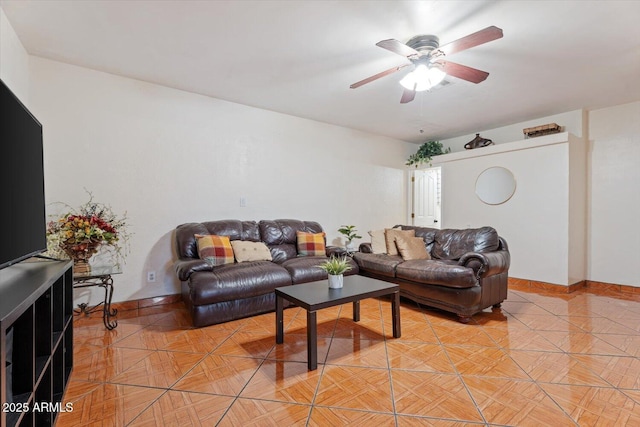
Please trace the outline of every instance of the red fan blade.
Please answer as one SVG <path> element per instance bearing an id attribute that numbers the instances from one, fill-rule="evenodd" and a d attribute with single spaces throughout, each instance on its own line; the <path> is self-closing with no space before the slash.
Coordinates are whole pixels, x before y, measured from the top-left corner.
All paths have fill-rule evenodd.
<path id="1" fill-rule="evenodd" d="M 350 89 L 354 89 L 388 75 L 393 73 L 412 64 L 404 64 L 387 70 L 374 75 L 362 80 L 350 85 Z"/>
<path id="2" fill-rule="evenodd" d="M 491 26 L 477 32 L 464 37 L 440 47 L 439 50 L 448 55 L 449 55 L 474 47 L 503 37 L 503 30 L 495 26 Z"/>
<path id="3" fill-rule="evenodd" d="M 375 44 L 378 46 L 388 50 L 399 55 L 407 57 L 416 56 L 420 55 L 416 50 L 394 39 L 390 39 L 386 40 L 383 40 Z"/>
<path id="4" fill-rule="evenodd" d="M 416 92 L 413 90 L 405 89 L 402 96 L 400 103 L 405 104 L 410 102 L 414 100 Z"/>
<path id="5" fill-rule="evenodd" d="M 489 73 L 473 68 L 459 64 L 448 61 L 442 61 L 444 70 L 447 74 L 476 84 L 481 82 L 485 80 L 489 75 Z"/>

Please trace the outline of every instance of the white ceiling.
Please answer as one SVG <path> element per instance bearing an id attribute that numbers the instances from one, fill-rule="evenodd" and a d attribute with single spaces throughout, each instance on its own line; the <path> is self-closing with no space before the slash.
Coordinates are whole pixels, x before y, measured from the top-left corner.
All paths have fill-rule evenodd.
<path id="1" fill-rule="evenodd" d="M 0 5 L 25 48 L 30 54 L 248 105 L 418 143 L 431 139 L 441 139 L 578 109 L 593 109 L 640 100 L 640 1 L 191 1 L 58 1 L 0 1 Z M 416 34 L 436 34 L 442 45 L 491 25 L 503 28 L 505 37 L 451 56 L 452 61 L 490 72 L 488 79 L 477 85 L 451 77 L 447 86 L 418 94 L 412 103 L 401 105 L 402 88 L 398 82 L 411 67 L 356 89 L 349 89 L 349 84 L 408 61 L 374 44 L 380 40 L 394 38 L 404 43 Z"/>

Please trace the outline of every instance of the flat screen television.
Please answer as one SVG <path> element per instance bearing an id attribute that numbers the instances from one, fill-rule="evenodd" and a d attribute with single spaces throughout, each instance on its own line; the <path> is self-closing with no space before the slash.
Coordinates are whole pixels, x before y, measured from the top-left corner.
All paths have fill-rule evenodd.
<path id="1" fill-rule="evenodd" d="M 46 221 L 44 187 L 43 144 L 42 125 L 13 93 L 1 79 L 0 82 L 0 270 L 46 250 Z"/>

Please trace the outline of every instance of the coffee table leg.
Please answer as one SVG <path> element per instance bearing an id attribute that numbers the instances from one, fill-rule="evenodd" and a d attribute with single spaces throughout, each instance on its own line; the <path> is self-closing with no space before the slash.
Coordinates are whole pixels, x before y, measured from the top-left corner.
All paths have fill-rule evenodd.
<path id="1" fill-rule="evenodd" d="M 315 311 L 307 311 L 307 343 L 308 365 L 308 370 L 312 371 L 317 369 L 317 320 Z"/>
<path id="2" fill-rule="evenodd" d="M 400 299 L 399 292 L 394 292 L 392 300 L 392 311 L 393 331 L 393 335 L 395 339 L 401 337 L 400 309 Z"/>
<path id="3" fill-rule="evenodd" d="M 358 300 L 353 302 L 353 318 L 354 322 L 358 322 L 360 319 L 360 300 Z"/>
<path id="4" fill-rule="evenodd" d="M 283 343 L 283 298 L 277 295 L 276 296 L 276 343 L 279 344 Z"/>

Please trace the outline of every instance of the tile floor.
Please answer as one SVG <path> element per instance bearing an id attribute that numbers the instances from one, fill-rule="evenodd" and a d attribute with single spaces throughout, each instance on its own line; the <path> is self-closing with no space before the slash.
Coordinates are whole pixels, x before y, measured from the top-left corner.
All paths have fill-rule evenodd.
<path id="1" fill-rule="evenodd" d="M 103 425 L 108 426 L 334 426 L 346 425 L 407 426 L 456 426 L 491 425 L 530 426 L 640 426 L 640 295 L 615 296 L 580 291 L 567 295 L 510 290 L 508 299 L 499 310 L 486 310 L 464 326 L 451 315 L 402 300 L 402 338 L 392 338 L 390 302 L 383 299 L 362 300 L 360 323 L 351 321 L 351 304 L 318 312 L 318 370 L 308 373 L 306 363 L 306 315 L 299 307 L 285 310 L 285 343 L 275 345 L 274 313 L 193 330 L 182 303 L 119 313 L 117 330 L 106 331 L 99 317 L 76 319 L 74 333 L 75 367 L 63 402 L 73 402 L 74 411 L 59 415 L 57 426 Z"/>

